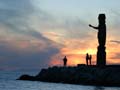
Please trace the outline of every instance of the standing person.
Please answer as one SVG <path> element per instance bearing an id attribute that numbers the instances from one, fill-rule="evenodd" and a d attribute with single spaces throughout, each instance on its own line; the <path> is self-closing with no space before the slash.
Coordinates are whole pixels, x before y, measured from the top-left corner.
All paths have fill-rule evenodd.
<path id="1" fill-rule="evenodd" d="M 88 66 L 89 54 L 87 52 L 86 57 L 86 65 Z"/>
<path id="2" fill-rule="evenodd" d="M 92 55 L 89 55 L 89 58 L 90 64 L 91 66 Z"/>
<path id="3" fill-rule="evenodd" d="M 67 57 L 65 56 L 63 60 L 64 66 L 68 65 L 67 64 Z"/>

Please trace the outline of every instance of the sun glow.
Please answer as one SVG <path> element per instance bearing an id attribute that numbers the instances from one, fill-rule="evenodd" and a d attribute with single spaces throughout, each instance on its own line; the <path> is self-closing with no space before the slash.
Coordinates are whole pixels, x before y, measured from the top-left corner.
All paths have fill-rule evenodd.
<path id="1" fill-rule="evenodd" d="M 96 54 L 96 50 L 94 49 L 87 49 L 85 52 L 85 53 Z"/>

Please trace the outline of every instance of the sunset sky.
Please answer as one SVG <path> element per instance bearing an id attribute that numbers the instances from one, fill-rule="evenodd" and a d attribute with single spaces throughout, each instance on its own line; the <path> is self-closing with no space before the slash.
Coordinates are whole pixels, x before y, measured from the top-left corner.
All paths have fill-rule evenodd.
<path id="1" fill-rule="evenodd" d="M 107 55 L 107 64 L 120 64 L 120 0 L 0 0 L 0 70 L 28 70 L 41 69 L 42 67 L 46 67 L 50 66 L 57 65 L 61 66 L 63 64 L 62 60 L 66 54 L 68 61 L 68 65 L 73 66 L 80 64 L 85 64 L 85 57 L 86 53 L 92 54 L 92 64 L 96 64 L 96 56 L 98 43 L 97 38 L 97 30 L 92 29 L 87 25 L 91 24 L 97 26 L 98 24 L 98 17 L 99 13 L 106 13 L 107 37 L 106 49 Z"/>

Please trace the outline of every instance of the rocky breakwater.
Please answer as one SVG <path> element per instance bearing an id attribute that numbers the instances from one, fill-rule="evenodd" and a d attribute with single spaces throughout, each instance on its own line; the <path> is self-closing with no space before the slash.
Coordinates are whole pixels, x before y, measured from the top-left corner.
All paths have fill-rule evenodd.
<path id="1" fill-rule="evenodd" d="M 42 69 L 39 74 L 35 76 L 23 75 L 17 80 L 23 80 L 40 81 L 48 82 L 63 83 L 76 84 L 93 85 L 110 86 L 120 86 L 120 66 L 108 66 L 100 68 L 101 67 L 91 66 L 80 65 L 76 67 L 56 67 L 58 66 L 51 67 L 47 69 Z"/>

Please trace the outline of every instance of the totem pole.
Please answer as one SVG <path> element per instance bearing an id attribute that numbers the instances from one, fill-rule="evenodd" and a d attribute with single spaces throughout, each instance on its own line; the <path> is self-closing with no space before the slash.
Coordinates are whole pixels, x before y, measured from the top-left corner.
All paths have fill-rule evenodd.
<path id="1" fill-rule="evenodd" d="M 106 20 L 105 14 L 99 14 L 98 19 L 99 23 L 98 27 L 97 27 L 90 25 L 89 26 L 93 28 L 98 30 L 98 41 L 99 45 L 97 49 L 98 49 L 97 52 L 97 66 L 105 66 L 106 64 L 106 50 L 105 52 L 106 46 L 105 48 L 106 40 L 106 29 L 105 18 Z"/>

